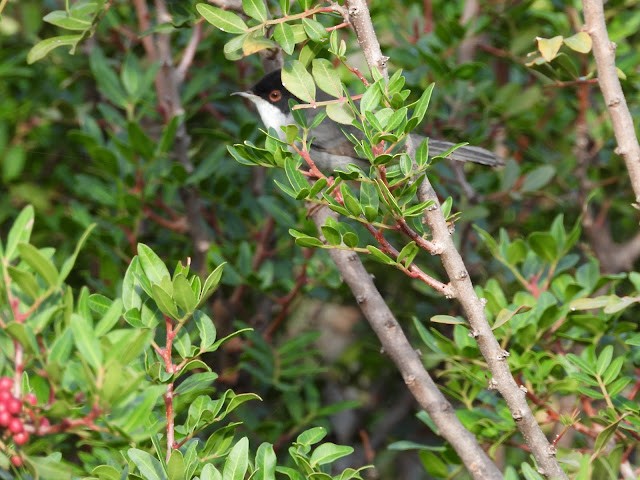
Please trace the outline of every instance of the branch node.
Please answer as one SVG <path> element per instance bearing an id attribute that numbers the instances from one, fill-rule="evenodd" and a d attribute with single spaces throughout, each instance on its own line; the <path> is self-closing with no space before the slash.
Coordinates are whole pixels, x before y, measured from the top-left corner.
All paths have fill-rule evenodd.
<path id="1" fill-rule="evenodd" d="M 498 361 L 502 361 L 509 357 L 510 355 L 510 353 L 509 352 L 505 350 L 501 350 L 496 357 Z"/>
<path id="2" fill-rule="evenodd" d="M 467 278 L 468 274 L 466 270 L 462 270 L 457 274 L 456 278 L 459 280 L 462 280 L 466 278 Z"/>
<path id="3" fill-rule="evenodd" d="M 608 107 L 612 107 L 610 108 L 617 107 L 619 104 L 620 106 L 621 101 L 620 97 L 614 97 L 607 103 Z"/>
<path id="4" fill-rule="evenodd" d="M 524 385 L 520 385 L 519 387 L 520 391 L 522 391 L 525 396 L 528 392 L 528 390 Z"/>
<path id="5" fill-rule="evenodd" d="M 471 329 L 468 334 L 468 336 L 475 339 L 476 338 L 480 335 L 479 331 L 475 329 Z"/>
<path id="6" fill-rule="evenodd" d="M 482 297 L 478 299 L 483 309 L 487 305 L 488 301 L 486 298 Z"/>
<path id="7" fill-rule="evenodd" d="M 515 410 L 512 414 L 512 418 L 517 422 L 521 421 L 523 418 L 522 412 L 519 410 Z"/>
<path id="8" fill-rule="evenodd" d="M 614 42 L 610 42 L 609 47 L 612 52 L 615 52 L 617 48 L 617 44 Z"/>
<path id="9" fill-rule="evenodd" d="M 557 453 L 557 448 L 553 445 L 549 445 L 547 453 L 550 457 L 555 457 Z"/>
<path id="10" fill-rule="evenodd" d="M 405 378 L 405 383 L 409 386 L 415 384 L 416 378 L 416 376 L 414 375 L 410 375 Z"/>
<path id="11" fill-rule="evenodd" d="M 356 302 L 359 304 L 363 304 L 366 300 L 366 299 L 364 295 L 357 295 L 356 298 Z"/>
<path id="12" fill-rule="evenodd" d="M 498 384 L 494 377 L 489 380 L 488 386 L 488 390 L 497 390 Z"/>
<path id="13" fill-rule="evenodd" d="M 440 255 L 445 251 L 444 246 L 439 242 L 435 241 L 433 242 L 432 243 L 432 250 L 429 252 L 433 255 Z"/>

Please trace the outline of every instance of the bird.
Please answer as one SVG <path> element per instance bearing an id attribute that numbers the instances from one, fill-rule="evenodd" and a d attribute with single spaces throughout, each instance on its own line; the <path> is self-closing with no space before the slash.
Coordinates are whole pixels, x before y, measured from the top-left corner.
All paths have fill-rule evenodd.
<path id="1" fill-rule="evenodd" d="M 323 171 L 333 171 L 346 168 L 351 163 L 363 168 L 370 166 L 369 161 L 357 154 L 352 143 L 345 134 L 349 134 L 360 140 L 365 136 L 360 130 L 351 125 L 340 124 L 326 117 L 319 125 L 311 130 L 312 141 L 310 151 L 314 163 Z M 267 74 L 248 90 L 233 93 L 249 100 L 255 105 L 262 122 L 266 129 L 273 128 L 278 134 L 281 140 L 285 141 L 285 134 L 281 127 L 295 123 L 288 101 L 292 99 L 299 103 L 304 103 L 285 88 L 281 78 L 281 68 Z M 492 167 L 502 166 L 504 162 L 493 153 L 480 147 L 466 145 L 455 150 L 448 157 L 459 162 L 471 162 Z M 444 153 L 456 144 L 449 141 L 429 138 L 429 155 L 434 156 Z M 318 91 L 317 101 L 336 99 Z M 318 112 L 314 109 L 304 109 L 310 121 Z M 416 145 L 425 138 L 413 133 L 411 136 Z"/>

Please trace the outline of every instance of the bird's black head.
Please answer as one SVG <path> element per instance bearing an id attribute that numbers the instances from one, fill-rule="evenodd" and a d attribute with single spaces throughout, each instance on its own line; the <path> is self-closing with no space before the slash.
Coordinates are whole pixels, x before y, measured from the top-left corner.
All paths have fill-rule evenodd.
<path id="1" fill-rule="evenodd" d="M 250 89 L 250 92 L 260 97 L 276 107 L 284 113 L 289 113 L 289 99 L 293 99 L 299 102 L 301 101 L 283 87 L 281 76 L 281 70 L 279 69 L 267 74 L 255 85 Z"/>

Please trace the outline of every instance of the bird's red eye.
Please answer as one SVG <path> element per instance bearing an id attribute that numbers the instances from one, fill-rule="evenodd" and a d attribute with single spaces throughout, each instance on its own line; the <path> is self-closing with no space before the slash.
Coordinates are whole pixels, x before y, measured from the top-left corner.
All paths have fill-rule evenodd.
<path id="1" fill-rule="evenodd" d="M 282 94 L 280 90 L 272 90 L 269 94 L 269 100 L 273 102 L 277 102 L 281 100 L 282 96 Z"/>

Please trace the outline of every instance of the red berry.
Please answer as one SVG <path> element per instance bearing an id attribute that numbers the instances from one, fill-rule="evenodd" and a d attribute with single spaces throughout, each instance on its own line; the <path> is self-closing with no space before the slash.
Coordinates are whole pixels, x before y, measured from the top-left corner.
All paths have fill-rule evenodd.
<path id="1" fill-rule="evenodd" d="M 37 397 L 32 393 L 27 393 L 24 398 L 25 402 L 33 406 L 36 406 L 37 404 Z"/>
<path id="2" fill-rule="evenodd" d="M 22 410 L 23 405 L 22 404 L 17 398 L 13 397 L 6 402 L 7 408 L 7 409 L 11 414 L 15 415 L 19 414 Z"/>
<path id="3" fill-rule="evenodd" d="M 0 391 L 9 391 L 12 389 L 13 385 L 13 380 L 9 377 L 4 376 L 6 377 L 0 377 Z"/>
<path id="4" fill-rule="evenodd" d="M 29 433 L 24 431 L 23 431 L 13 435 L 13 440 L 15 444 L 20 446 L 26 444 L 29 440 Z"/>
<path id="5" fill-rule="evenodd" d="M 9 412 L 5 411 L 1 412 L 0 413 L 0 427 L 7 427 L 9 424 L 13 417 Z"/>
<path id="6" fill-rule="evenodd" d="M 0 390 L 0 403 L 5 403 L 11 399 L 12 398 L 14 398 L 9 390 Z"/>
<path id="7" fill-rule="evenodd" d="M 21 457 L 17 455 L 13 455 L 10 460 L 13 466 L 18 467 L 22 467 L 23 465 L 23 461 Z"/>
<path id="8" fill-rule="evenodd" d="M 24 431 L 24 425 L 21 419 L 15 417 L 10 420 L 8 427 L 8 430 L 14 434 L 17 434 Z"/>
<path id="9" fill-rule="evenodd" d="M 0 402 L 0 412 L 6 412 L 7 410 L 7 404 L 4 402 Z"/>
<path id="10" fill-rule="evenodd" d="M 39 428 L 42 429 L 46 429 L 50 427 L 51 425 L 49 419 L 45 417 L 42 417 L 39 422 Z"/>

